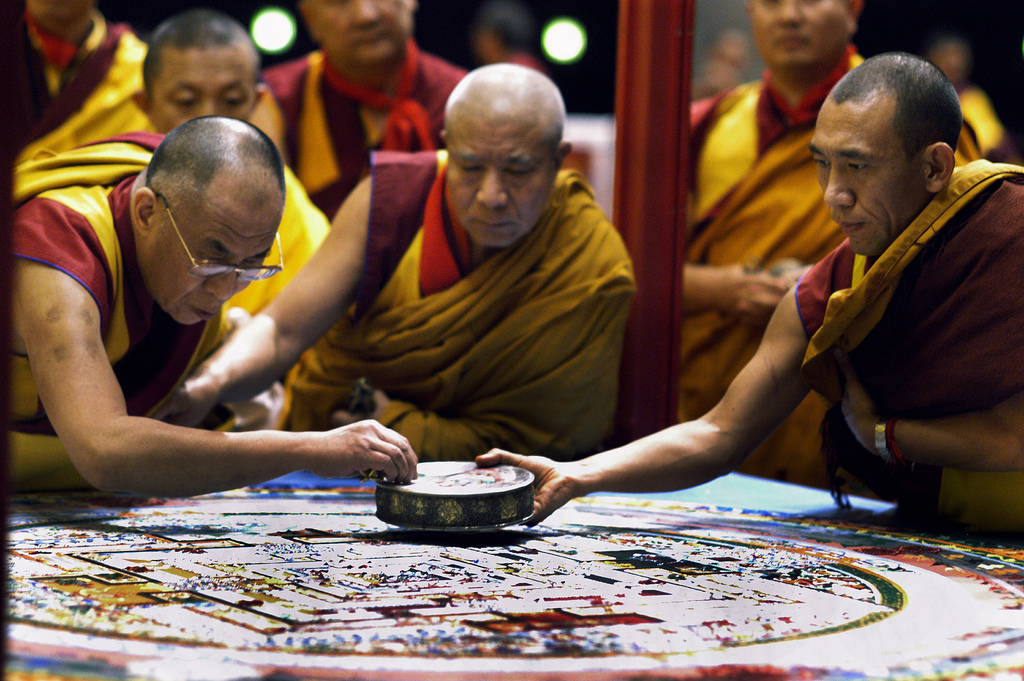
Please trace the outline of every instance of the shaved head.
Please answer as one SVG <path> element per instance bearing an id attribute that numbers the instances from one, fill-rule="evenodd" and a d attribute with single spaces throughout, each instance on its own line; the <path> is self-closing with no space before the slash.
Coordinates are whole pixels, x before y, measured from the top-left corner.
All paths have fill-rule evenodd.
<path id="1" fill-rule="evenodd" d="M 497 127 L 512 122 L 533 124 L 555 152 L 562 138 L 566 115 L 564 101 L 556 85 L 545 75 L 533 69 L 511 64 L 493 64 L 473 70 L 455 87 L 447 102 L 445 114 L 446 138 L 458 135 L 467 123 L 477 122 Z"/>
<path id="2" fill-rule="evenodd" d="M 147 171 L 147 184 L 156 184 L 161 187 L 172 187 L 171 192 L 180 196 L 183 200 L 200 199 L 205 196 L 212 181 L 220 174 L 226 171 L 248 178 L 248 184 L 253 188 L 252 197 L 236 197 L 258 202 L 272 200 L 277 203 L 279 212 L 285 196 L 283 167 L 280 155 L 274 143 L 259 129 L 239 119 L 216 116 L 208 116 L 190 120 L 169 132 L 154 153 Z"/>

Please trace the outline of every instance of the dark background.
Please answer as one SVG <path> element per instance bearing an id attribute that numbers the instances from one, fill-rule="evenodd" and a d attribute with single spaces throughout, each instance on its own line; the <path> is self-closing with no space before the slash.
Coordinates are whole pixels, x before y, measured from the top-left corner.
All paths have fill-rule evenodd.
<path id="1" fill-rule="evenodd" d="M 1005 125 L 1017 133 L 1024 133 L 1024 58 L 1021 51 L 1024 38 L 1024 0 L 972 0 L 968 2 L 943 2 L 939 0 L 866 0 L 855 42 L 864 57 L 891 50 L 919 52 L 927 35 L 938 28 L 955 28 L 973 42 L 975 50 L 974 81 L 987 91 Z M 564 94 L 569 111 L 576 113 L 609 113 L 613 111 L 617 7 L 616 0 L 527 0 L 541 25 L 554 16 L 571 15 L 583 22 L 589 34 L 588 49 L 582 62 L 569 66 L 549 65 L 553 76 Z M 467 38 L 468 25 L 479 0 L 420 0 L 416 21 L 416 37 L 422 48 L 468 68 L 473 66 Z M 158 3 L 136 0 L 100 0 L 99 7 L 110 20 L 129 22 L 143 35 L 161 20 L 196 3 L 182 0 L 165 0 Z M 212 0 L 206 4 L 231 14 L 246 25 L 259 8 L 271 3 L 294 10 L 294 2 L 261 3 L 250 0 Z M 293 49 L 285 55 L 264 58 L 267 65 L 296 57 L 314 48 L 300 23 L 299 37 Z M 714 3 L 724 0 L 697 0 Z"/>

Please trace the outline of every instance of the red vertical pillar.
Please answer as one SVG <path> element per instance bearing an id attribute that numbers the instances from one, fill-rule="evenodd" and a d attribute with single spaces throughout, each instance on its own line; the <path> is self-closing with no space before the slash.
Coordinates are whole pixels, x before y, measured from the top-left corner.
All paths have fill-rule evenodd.
<path id="1" fill-rule="evenodd" d="M 673 424 L 676 410 L 681 286 L 686 210 L 690 76 L 694 0 L 620 0 L 617 54 L 616 95 L 616 166 L 614 219 L 633 258 L 638 288 L 628 325 L 620 381 L 616 443 L 632 440 Z"/>

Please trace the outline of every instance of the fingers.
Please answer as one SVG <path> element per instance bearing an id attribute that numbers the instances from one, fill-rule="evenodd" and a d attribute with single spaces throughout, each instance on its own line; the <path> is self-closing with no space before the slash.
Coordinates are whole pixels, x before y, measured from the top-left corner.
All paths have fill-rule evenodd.
<path id="1" fill-rule="evenodd" d="M 486 453 L 477 456 L 475 460 L 476 464 L 480 467 L 491 467 L 499 465 L 512 465 L 516 466 L 520 465 L 525 458 L 524 456 L 497 449 L 493 449 Z"/>
<path id="2" fill-rule="evenodd" d="M 375 421 L 368 420 L 359 422 L 353 426 L 370 429 L 370 466 L 377 470 L 382 470 L 387 478 L 393 482 L 401 484 L 409 483 L 417 478 L 417 457 L 407 438 Z"/>

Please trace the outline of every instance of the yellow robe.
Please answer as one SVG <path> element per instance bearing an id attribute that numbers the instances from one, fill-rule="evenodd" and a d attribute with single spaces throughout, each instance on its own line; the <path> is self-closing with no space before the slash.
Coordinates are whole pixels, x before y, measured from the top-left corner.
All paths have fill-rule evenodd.
<path id="1" fill-rule="evenodd" d="M 346 406 L 354 379 L 364 376 L 392 400 L 380 420 L 407 437 L 421 460 L 469 459 L 495 446 L 567 460 L 592 451 L 600 445 L 612 428 L 623 336 L 629 302 L 635 290 L 631 264 L 621 238 L 594 201 L 591 191 L 577 173 L 561 172 L 551 199 L 535 228 L 519 243 L 493 256 L 448 289 L 423 297 L 419 285 L 421 229 L 366 315 L 357 323 L 346 315 L 303 358 L 287 379 L 290 411 L 286 427 L 295 430 L 325 429 L 332 411 Z"/>
<path id="2" fill-rule="evenodd" d="M 152 153 L 141 147 L 129 144 L 113 143 L 92 145 L 56 156 L 46 157 L 20 165 L 14 176 L 15 204 L 37 197 L 54 200 L 83 215 L 97 234 L 112 277 L 114 300 L 113 312 L 103 336 L 104 347 L 113 366 L 129 349 L 128 321 L 125 312 L 126 276 L 124 257 L 115 229 L 108 196 L 118 181 L 144 170 Z M 80 488 L 89 486 L 75 470 L 58 437 L 9 431 L 10 477 L 18 491 Z M 12 411 L 14 420 L 31 418 L 37 412 L 38 398 L 27 357 L 12 355 Z M 207 323 L 203 334 L 181 378 L 185 377 L 216 345 L 224 331 L 222 319 L 219 315 Z"/>
<path id="3" fill-rule="evenodd" d="M 76 112 L 57 128 L 41 137 L 30 142 L 23 148 L 17 159 L 17 163 L 34 158 L 41 154 L 56 154 L 81 145 L 133 131 L 150 129 L 148 118 L 134 102 L 133 95 L 142 89 L 142 65 L 147 49 L 145 44 L 131 33 L 125 33 L 119 41 L 112 64 L 99 85 L 95 87 Z M 85 49 L 102 41 L 106 34 L 106 23 L 98 13 L 93 32 L 88 38 Z"/>
<path id="4" fill-rule="evenodd" d="M 762 84 L 754 83 L 739 88 L 722 101 L 698 162 L 695 207 L 698 216 L 707 212 L 727 194 L 724 205 L 688 246 L 688 263 L 726 266 L 752 259 L 767 266 L 783 258 L 794 258 L 809 264 L 823 258 L 843 239 L 822 199 L 815 166 L 808 147 L 814 129 L 808 125 L 789 131 L 756 159 L 757 139 L 756 108 Z M 739 323 L 719 311 L 687 313 L 684 309 L 681 335 L 678 419 L 684 421 L 701 416 L 717 403 L 742 367 L 751 359 L 765 329 Z M 749 474 L 822 487 L 828 485 L 820 452 L 819 426 L 825 411 L 820 399 L 811 395 L 739 469 Z"/>
<path id="5" fill-rule="evenodd" d="M 836 291 L 829 297 L 823 323 L 810 340 L 802 367 L 802 374 L 809 386 L 834 404 L 842 399 L 843 393 L 839 370 L 832 355 L 834 346 L 849 352 L 859 346 L 882 317 L 899 283 L 903 271 L 915 258 L 924 246 L 964 207 L 993 181 L 1012 175 L 1024 175 L 1024 169 L 1016 166 L 979 161 L 956 169 L 948 187 L 938 194 L 868 270 L 864 256 L 856 256 L 854 263 L 854 281 L 852 287 Z M 996 473 L 943 468 L 938 503 L 938 514 L 972 528 L 993 531 L 1020 531 L 1024 526 L 1024 473 Z"/>

